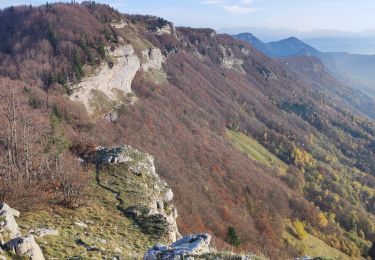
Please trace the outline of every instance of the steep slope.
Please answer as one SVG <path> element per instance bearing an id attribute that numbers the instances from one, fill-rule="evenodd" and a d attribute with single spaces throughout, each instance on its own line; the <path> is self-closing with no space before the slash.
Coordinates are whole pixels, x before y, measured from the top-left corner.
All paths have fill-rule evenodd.
<path id="1" fill-rule="evenodd" d="M 273 56 L 299 56 L 297 55 L 316 56 L 321 55 L 323 54 L 314 48 L 306 44 L 294 37 L 289 37 L 291 38 L 284 39 L 280 41 L 271 42 L 267 44 L 268 48 L 269 48 L 271 53 L 273 53 Z"/>
<path id="2" fill-rule="evenodd" d="M 250 49 L 241 50 L 241 44 L 237 45 L 224 36 L 213 36 L 213 31 L 197 31 L 186 29 L 180 29 L 188 44 L 182 42 L 193 54 L 198 51 L 201 55 L 193 56 L 186 53 L 185 48 L 169 56 L 167 60 L 167 72 L 173 85 L 168 85 L 156 87 L 154 95 L 147 85 L 135 85 L 134 89 L 145 91 L 144 95 L 152 97 L 156 105 L 147 110 L 150 126 L 138 128 L 136 143 L 142 143 L 148 149 L 155 149 L 162 159 L 157 143 L 153 144 L 142 142 L 142 136 L 151 136 L 151 140 L 155 138 L 167 145 L 169 140 L 174 137 L 177 143 L 180 135 L 184 136 L 183 147 L 193 147 L 194 139 L 199 138 L 199 128 L 212 133 L 208 135 L 203 135 L 208 147 L 216 147 L 222 154 L 226 149 L 208 141 L 210 136 L 215 136 L 216 129 L 220 129 L 219 125 L 215 127 L 204 125 L 206 121 L 215 122 L 209 119 L 213 114 L 215 118 L 225 118 L 226 125 L 234 129 L 241 129 L 245 132 L 250 133 L 286 162 L 294 161 L 285 148 L 280 150 L 276 140 L 280 140 L 283 147 L 287 147 L 288 141 L 284 142 L 279 134 L 285 130 L 284 135 L 289 136 L 294 142 L 306 147 L 305 135 L 307 131 L 322 140 L 332 139 L 333 143 L 326 146 L 322 146 L 326 141 L 318 142 L 312 145 L 317 157 L 324 158 L 323 151 L 328 149 L 339 158 L 325 162 L 331 164 L 335 161 L 347 161 L 342 153 L 347 151 L 345 147 L 337 154 L 331 145 L 335 143 L 335 138 L 328 132 L 337 131 L 343 134 L 342 130 L 334 130 L 333 122 L 341 116 L 330 114 L 334 111 L 350 111 L 350 108 L 342 104 L 343 100 L 338 96 L 329 97 L 331 101 L 303 83 L 302 78 L 296 81 L 291 77 L 289 83 L 284 82 L 288 70 L 286 70 L 276 63 L 255 51 L 250 53 Z M 169 102 L 172 100 L 185 108 L 178 108 L 181 114 L 175 115 L 188 122 L 195 118 L 195 114 L 199 111 L 198 122 L 205 118 L 193 137 L 182 124 L 178 129 L 178 136 L 166 127 L 166 122 L 173 120 L 169 110 L 163 110 L 163 107 L 174 106 Z M 234 70 L 221 70 L 222 60 L 231 55 L 233 60 L 243 60 L 243 67 L 248 73 L 243 77 Z M 183 150 L 177 153 L 174 146 L 168 146 L 166 158 L 180 154 L 184 154 L 184 161 L 193 151 L 193 158 L 188 163 L 193 165 L 195 158 L 202 158 L 202 150 L 198 150 L 194 156 L 194 150 Z M 231 46 L 224 48 L 228 55 L 220 57 L 220 52 L 222 48 L 216 47 L 211 39 L 214 37 L 218 45 Z M 127 118 L 124 123 L 140 117 L 135 110 L 123 118 Z M 179 202 L 184 204 L 181 212 L 190 207 L 186 199 Z M 289 125 L 294 127 L 286 129 L 279 121 L 285 122 L 294 122 Z M 200 180 L 195 184 L 199 187 L 200 183 L 205 183 L 201 176 L 193 175 Z M 297 103 L 288 100 L 289 93 L 293 93 L 291 99 L 302 100 Z M 127 126 L 127 135 L 132 136 L 133 131 L 131 126 Z M 156 115 L 163 115 L 162 122 L 158 122 Z M 240 162 L 237 158 L 236 163 L 237 169 L 241 169 Z M 228 195 L 235 194 L 239 192 L 237 187 L 237 191 L 231 190 Z M 265 124 L 265 130 L 257 130 L 257 126 L 262 129 L 261 124 Z M 194 112 L 193 107 L 205 108 Z M 294 144 L 290 146 L 290 153 L 293 153 Z M 225 171 L 229 171 L 232 165 L 228 165 Z M 225 153 L 224 158 L 228 159 L 229 154 Z M 173 180 L 176 176 L 171 176 L 167 179 Z M 239 46 L 235 54 L 233 48 Z M 147 109 L 145 104 L 142 104 L 142 109 Z M 198 199 L 192 199 L 191 203 L 195 203 Z M 194 191 L 195 195 L 199 193 L 199 189 Z M 200 208 L 200 212 L 204 213 L 204 208 Z M 183 91 L 184 95 L 180 95 L 179 91 Z M 184 100 L 183 104 L 176 100 Z M 152 112 L 158 107 L 158 112 Z M 178 91 L 171 91 L 177 87 Z M 169 105 L 162 105 L 165 101 Z M 232 218 L 239 217 L 232 214 Z M 193 105 L 187 106 L 191 101 Z M 312 112 L 310 106 L 316 111 Z M 284 114 L 283 110 L 290 113 Z M 246 52 L 249 55 L 246 60 Z M 314 177 L 310 181 L 315 182 Z M 145 132 L 141 135 L 140 130 Z M 197 222 L 190 224 L 194 226 Z M 320 130 L 324 135 L 319 134 Z M 267 132 L 267 128 L 272 130 Z M 216 180 L 220 176 L 215 176 Z M 325 185 L 323 189 L 328 189 Z M 343 142 L 336 139 L 339 143 Z M 160 165 L 164 164 L 161 160 Z M 314 101 L 316 97 L 318 101 Z M 366 152 L 362 154 L 370 154 Z M 369 158 L 369 162 L 373 160 Z"/>
<path id="3" fill-rule="evenodd" d="M 235 38 L 245 41 L 249 43 L 253 46 L 260 51 L 269 55 L 271 55 L 271 53 L 268 49 L 268 46 L 252 34 L 250 33 L 242 33 L 235 35 Z"/>
<path id="4" fill-rule="evenodd" d="M 51 110 L 53 103 L 61 113 L 61 119 L 69 137 L 74 140 L 69 149 L 77 155 L 84 157 L 88 143 L 105 146 L 126 143 L 155 155 L 155 164 L 161 177 L 168 181 L 175 194 L 174 202 L 180 215 L 177 220 L 180 233 L 209 232 L 213 235 L 214 245 L 219 248 L 238 246 L 237 250 L 261 252 L 273 259 L 284 259 L 301 254 L 292 242 L 282 238 L 289 219 L 327 244 L 354 258 L 366 255 L 370 243 L 375 237 L 374 222 L 374 141 L 375 124 L 348 105 L 348 101 L 339 95 L 322 93 L 303 75 L 264 55 L 249 45 L 226 35 L 219 35 L 209 29 L 175 28 L 165 20 L 156 17 L 122 15 L 105 6 L 86 3 L 82 5 L 74 4 L 44 6 L 31 11 L 24 7 L 1 12 L 2 18 L 19 17 L 21 27 L 27 27 L 26 20 L 41 12 L 42 24 L 48 24 L 49 19 L 61 21 L 81 10 L 86 15 L 81 18 L 98 26 L 99 33 L 106 40 L 90 45 L 95 50 L 102 44 L 108 46 L 102 58 L 98 49 L 98 63 L 90 64 L 87 53 L 81 52 L 81 65 L 99 68 L 111 54 L 111 50 L 130 43 L 142 65 L 143 52 L 152 57 L 152 49 L 159 49 L 163 57 L 162 67 L 149 71 L 140 67 L 130 84 L 136 102 L 111 103 L 111 93 L 104 93 L 106 97 L 97 100 L 107 100 L 109 105 L 91 117 L 77 109 L 79 102 L 70 101 L 66 96 L 74 97 L 76 89 L 71 90 L 71 84 L 79 84 L 80 80 L 44 84 L 42 74 L 35 74 L 31 81 L 26 74 L 11 74 L 6 68 L 25 66 L 24 54 L 35 53 L 36 57 L 44 53 L 30 43 L 26 29 L 15 38 L 5 36 L 12 32 L 3 27 L 3 38 L 9 48 L 2 51 L 2 55 L 8 57 L 1 65 L 1 74 L 33 83 L 32 94 L 38 86 L 48 90 L 47 108 Z M 256 142 L 267 157 L 271 154 L 287 165 L 287 169 L 269 167 L 240 151 L 228 136 L 228 127 L 237 137 L 245 135 Z M 67 61 L 66 73 L 72 77 L 78 67 L 71 52 L 64 52 L 63 44 L 67 39 L 57 37 L 57 56 L 48 50 L 48 64 L 55 64 L 60 59 Z M 48 40 L 48 35 L 39 35 L 34 44 L 44 43 L 51 50 L 54 41 Z M 6 39 L 25 39 L 21 53 Z M 104 121 L 105 112 L 116 110 L 116 119 Z M 78 43 L 81 38 L 77 36 L 68 44 L 84 50 Z M 97 74 L 84 73 L 82 83 L 92 79 Z M 60 22 L 61 30 L 73 33 L 73 29 Z M 42 109 L 37 106 L 32 111 L 36 113 Z M 100 28 L 107 29 L 108 38 Z M 41 65 L 45 60 L 34 59 Z M 123 185 L 114 185 L 119 191 Z M 233 232 L 238 238 L 233 242 Z M 51 68 L 48 73 L 59 70 Z"/>
<path id="5" fill-rule="evenodd" d="M 354 82 L 350 85 L 360 85 L 363 92 L 375 98 L 375 78 L 373 72 L 375 68 L 375 55 L 363 55 L 344 53 L 331 52 L 328 54 L 335 59 L 339 71 L 338 73 L 344 77 L 345 74 Z"/>
<path id="6" fill-rule="evenodd" d="M 359 91 L 345 85 L 330 74 L 323 64 L 318 58 L 303 56 L 299 56 L 297 57 L 293 57 L 279 58 L 283 63 L 297 73 L 303 78 L 305 82 L 310 84 L 312 88 L 328 95 L 338 95 L 350 106 L 360 111 L 371 118 L 375 118 L 375 114 L 373 108 L 375 104 L 375 100 Z"/>
<path id="7" fill-rule="evenodd" d="M 152 156 L 141 152 L 129 146 L 123 146 L 110 149 L 100 149 L 93 159 L 97 167 L 90 167 L 90 183 L 85 206 L 75 210 L 54 206 L 50 212 L 44 211 L 30 212 L 22 215 L 18 221 L 22 231 L 27 234 L 31 229 L 41 228 L 57 230 L 57 235 L 38 236 L 37 240 L 46 258 L 67 258 L 82 257 L 92 259 L 114 258 L 141 259 L 145 251 L 156 243 L 166 243 L 174 241 L 179 236 L 175 220 L 177 216 L 174 206 L 170 202 L 173 197 L 173 193 L 166 183 L 156 174 Z"/>
<path id="8" fill-rule="evenodd" d="M 264 43 L 251 34 L 249 33 L 243 33 L 233 36 L 249 43 L 256 48 L 267 55 L 273 57 L 285 57 L 310 56 L 318 58 L 333 75 L 347 85 L 359 90 L 373 98 L 374 94 L 374 78 L 372 73 L 374 65 L 374 55 L 359 55 L 346 53 L 332 52 L 325 53 L 320 51 L 298 39 L 294 37 L 268 43 Z"/>
<path id="9" fill-rule="evenodd" d="M 235 38 L 246 41 L 259 50 L 269 56 L 274 57 L 279 57 L 302 56 L 310 56 L 317 57 L 325 63 L 334 65 L 334 59 L 328 54 L 322 52 L 316 49 L 300 40 L 295 37 L 290 37 L 279 41 L 275 41 L 267 43 L 262 42 L 250 33 L 244 33 L 242 34 L 233 35 Z"/>

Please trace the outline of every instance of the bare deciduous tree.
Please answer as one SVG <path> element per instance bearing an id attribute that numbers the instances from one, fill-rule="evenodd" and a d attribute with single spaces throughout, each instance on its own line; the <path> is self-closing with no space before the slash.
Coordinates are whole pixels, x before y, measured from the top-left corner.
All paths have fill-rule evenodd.
<path id="1" fill-rule="evenodd" d="M 77 205 L 82 199 L 88 179 L 87 174 L 83 172 L 79 163 L 76 159 L 69 155 L 67 150 L 69 143 L 65 137 L 59 121 L 52 115 L 49 123 L 44 117 L 31 113 L 27 109 L 27 105 L 22 95 L 15 89 L 11 89 L 1 96 L 4 105 L 1 110 L 0 117 L 1 122 L 3 122 L 0 126 L 0 145 L 2 146 L 0 150 L 0 200 L 4 200 L 11 201 L 13 205 L 17 206 L 22 209 L 28 209 L 39 206 L 42 206 L 52 200 L 56 201 L 65 205 Z M 45 127 L 48 123 L 51 127 Z"/>

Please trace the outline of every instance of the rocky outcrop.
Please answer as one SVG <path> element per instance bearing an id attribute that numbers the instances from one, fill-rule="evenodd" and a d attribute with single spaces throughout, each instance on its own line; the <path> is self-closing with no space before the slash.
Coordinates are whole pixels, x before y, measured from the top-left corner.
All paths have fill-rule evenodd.
<path id="1" fill-rule="evenodd" d="M 30 229 L 29 234 L 32 234 L 38 237 L 51 236 L 57 236 L 59 235 L 59 231 L 55 229 L 49 228 L 39 228 L 35 230 L 31 230 Z"/>
<path id="2" fill-rule="evenodd" d="M 127 22 L 123 21 L 125 20 L 121 20 L 116 22 L 111 23 L 111 26 L 117 29 L 121 29 L 127 26 Z"/>
<path id="3" fill-rule="evenodd" d="M 237 58 L 234 55 L 231 48 L 226 46 L 220 46 L 222 53 L 223 56 L 222 61 L 222 67 L 229 69 L 233 69 L 240 73 L 244 74 L 245 72 L 245 71 L 242 66 L 244 62 L 244 60 Z"/>
<path id="4" fill-rule="evenodd" d="M 211 239 L 211 236 L 208 234 L 193 234 L 195 235 L 190 235 L 182 237 L 181 239 L 175 242 L 169 246 L 162 245 L 160 244 L 156 245 L 147 251 L 144 256 L 144 260 L 153 260 L 160 259 L 164 260 L 171 259 L 195 259 L 192 257 L 202 255 L 210 251 L 209 247 Z"/>
<path id="5" fill-rule="evenodd" d="M 257 256 L 253 254 L 243 255 L 236 254 L 232 252 L 218 252 L 210 247 L 211 235 L 202 233 L 204 234 L 198 234 L 188 235 L 183 237 L 169 246 L 158 244 L 149 249 L 144 255 L 143 260 L 184 260 L 182 259 L 195 260 L 201 259 L 210 260 L 265 260 L 264 258 Z"/>
<path id="6" fill-rule="evenodd" d="M 261 73 L 266 80 L 277 80 L 277 76 L 276 75 L 273 71 L 265 67 L 261 67 L 263 68 L 258 68 L 258 72 Z"/>
<path id="7" fill-rule="evenodd" d="M 33 260 L 44 260 L 44 257 L 40 248 L 35 241 L 34 236 L 30 234 L 26 237 L 22 237 L 22 235 L 15 219 L 15 217 L 19 217 L 20 213 L 10 207 L 5 203 L 1 203 L 0 208 L 0 238 L 1 248 L 12 251 L 21 256 L 26 256 Z"/>
<path id="8" fill-rule="evenodd" d="M 158 48 L 149 48 L 143 51 L 142 52 L 142 64 L 141 66 L 144 71 L 147 71 L 151 69 L 161 69 L 162 67 L 162 63 L 164 62 L 165 58 L 162 54 L 160 49 Z"/>
<path id="9" fill-rule="evenodd" d="M 160 27 L 156 27 L 155 29 L 155 33 L 158 35 L 166 34 L 170 34 L 174 33 L 175 29 L 173 25 L 174 24 L 168 23 L 165 25 Z"/>
<path id="10" fill-rule="evenodd" d="M 106 106 L 114 107 L 116 102 L 120 102 L 121 98 L 125 95 L 131 92 L 131 85 L 134 78 L 141 65 L 140 61 L 133 48 L 130 44 L 126 45 L 120 46 L 112 50 L 108 50 L 108 54 L 111 60 L 111 65 L 104 63 L 89 76 L 85 77 L 81 82 L 72 88 L 73 94 L 70 96 L 71 100 L 77 101 L 83 103 L 89 113 L 93 113 L 96 110 Z"/>
<path id="11" fill-rule="evenodd" d="M 90 66 L 86 67 L 86 77 L 79 83 L 69 88 L 72 93 L 69 99 L 82 103 L 91 115 L 96 111 L 104 113 L 105 117 L 108 121 L 115 121 L 118 117 L 116 109 L 127 100 L 130 104 L 134 103 L 134 98 L 130 93 L 132 92 L 131 85 L 137 71 L 141 69 L 148 74 L 148 78 L 157 83 L 163 82 L 166 78 L 166 73 L 162 70 L 162 65 L 166 58 L 162 54 L 160 49 L 156 48 L 147 48 L 141 52 L 142 57 L 138 57 L 132 45 L 124 43 L 123 39 L 120 36 L 120 40 L 124 45 L 119 46 L 116 48 L 107 50 L 109 62 L 102 63 L 101 66 L 95 69 Z M 127 25 L 123 20 L 121 23 L 111 25 L 118 28 Z"/>
<path id="12" fill-rule="evenodd" d="M 15 218 L 20 216 L 20 212 L 10 207 L 5 203 L 1 203 L 0 208 L 0 218 L 1 222 L 0 223 L 1 233 L 7 233 L 9 240 L 11 240 L 21 236 L 21 233 L 17 224 Z"/>
<path id="13" fill-rule="evenodd" d="M 154 157 L 149 154 L 141 152 L 127 145 L 111 148 L 98 147 L 91 159 L 96 165 L 105 164 L 123 164 L 133 175 L 128 175 L 126 185 L 133 190 L 137 190 L 137 194 L 142 194 L 142 198 L 135 200 L 125 199 L 121 202 L 126 216 L 134 220 L 145 232 L 162 237 L 166 236 L 168 241 L 174 241 L 180 236 L 176 223 L 177 211 L 171 202 L 173 198 L 173 192 L 166 182 L 161 180 L 156 173 L 154 163 Z M 114 194 L 119 198 L 121 194 Z"/>
<path id="14" fill-rule="evenodd" d="M 44 257 L 42 252 L 40 248 L 36 242 L 33 235 L 31 234 L 30 234 L 26 237 L 19 237 L 11 241 L 10 243 L 15 250 L 15 252 L 19 255 L 23 256 L 27 256 L 32 260 L 44 260 Z"/>

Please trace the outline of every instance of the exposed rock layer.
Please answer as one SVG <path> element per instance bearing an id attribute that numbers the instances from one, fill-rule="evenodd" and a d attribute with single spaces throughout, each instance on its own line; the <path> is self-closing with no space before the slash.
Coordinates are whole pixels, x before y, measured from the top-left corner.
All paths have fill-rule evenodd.
<path id="1" fill-rule="evenodd" d="M 99 109 L 101 105 L 98 95 L 104 95 L 111 101 L 118 101 L 121 97 L 119 93 L 123 95 L 127 94 L 131 92 L 131 85 L 136 73 L 140 67 L 140 61 L 133 48 L 129 43 L 128 45 L 120 46 L 112 51 L 109 51 L 109 55 L 113 61 L 112 68 L 107 63 L 103 63 L 94 73 L 93 75 L 86 77 L 77 85 L 73 87 L 73 94 L 70 98 L 75 101 L 80 102 L 84 104 L 89 113 L 93 113 L 95 109 Z"/>

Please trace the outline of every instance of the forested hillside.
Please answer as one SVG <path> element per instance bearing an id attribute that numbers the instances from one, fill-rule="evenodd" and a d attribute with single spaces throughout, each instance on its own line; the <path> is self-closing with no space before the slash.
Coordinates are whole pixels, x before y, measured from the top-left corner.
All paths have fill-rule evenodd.
<path id="1" fill-rule="evenodd" d="M 123 15 L 107 6 L 91 3 L 81 4 L 49 4 L 39 7 L 13 7 L 0 11 L 0 84 L 3 101 L 0 152 L 4 162 L 1 166 L 1 187 L 12 188 L 0 198 L 31 213 L 43 208 L 88 206 L 84 203 L 84 188 L 93 169 L 80 167 L 76 157 L 85 158 L 95 147 L 127 144 L 153 155 L 159 175 L 167 181 L 175 194 L 174 202 L 179 212 L 178 225 L 181 233 L 208 232 L 213 235 L 215 247 L 262 254 L 273 259 L 284 259 L 305 254 L 307 249 L 303 247 L 306 236 L 349 258 L 366 257 L 375 237 L 375 122 L 354 109 L 347 94 L 351 89 L 335 82 L 327 74 L 321 79 L 312 78 L 309 70 L 293 68 L 266 56 L 250 45 L 226 35 L 221 35 L 210 29 L 175 28 L 168 22 L 158 17 Z M 72 101 L 78 91 L 75 87 L 79 82 L 94 75 L 101 66 L 116 67 L 113 51 L 123 45 L 131 45 L 142 64 L 145 52 L 150 58 L 153 49 L 159 49 L 163 57 L 161 68 L 147 70 L 141 66 L 131 83 L 131 93 L 121 94 L 121 102 L 113 103 L 110 99 L 110 93 L 94 92 L 96 99 L 90 99 L 89 105 L 101 108 L 89 115 L 82 104 Z M 64 184 L 74 188 L 74 192 L 65 192 Z M 117 115 L 114 119 L 102 116 L 108 112 Z M 9 176 L 9 167 L 18 174 Z M 327 89 L 332 81 L 335 89 Z M 368 109 L 374 109 L 373 104 L 368 104 Z"/>
<path id="2" fill-rule="evenodd" d="M 287 38 L 279 41 L 264 43 L 250 33 L 241 33 L 233 36 L 236 38 L 243 40 L 249 43 L 254 47 L 269 56 L 282 58 L 291 57 L 308 56 L 317 58 L 325 65 L 326 69 L 338 79 L 359 92 L 361 92 L 368 96 L 364 99 L 374 98 L 374 90 L 373 86 L 374 81 L 372 72 L 374 67 L 374 55 L 360 55 L 341 52 L 323 52 L 294 37 Z M 357 94 L 357 99 L 362 99 L 363 94 Z"/>

